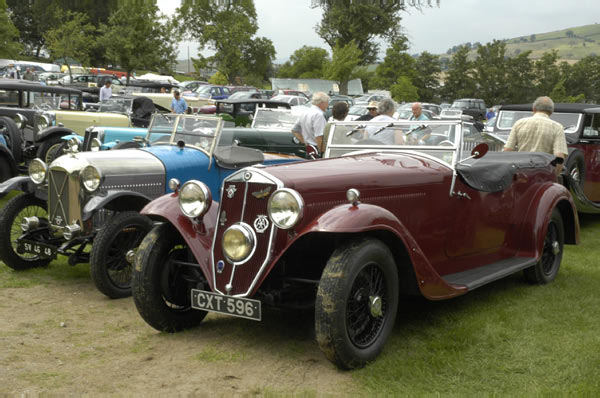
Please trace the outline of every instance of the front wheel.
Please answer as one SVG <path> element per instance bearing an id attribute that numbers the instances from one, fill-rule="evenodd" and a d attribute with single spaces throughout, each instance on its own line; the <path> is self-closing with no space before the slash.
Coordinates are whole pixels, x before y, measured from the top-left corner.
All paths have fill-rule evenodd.
<path id="1" fill-rule="evenodd" d="M 152 227 L 152 223 L 149 218 L 134 211 L 126 211 L 115 215 L 100 229 L 95 237 L 90 258 L 90 272 L 94 283 L 100 292 L 111 298 L 119 298 L 131 296 L 131 264 L 125 259 L 129 250 L 135 250 Z"/>
<path id="2" fill-rule="evenodd" d="M 564 242 L 564 230 L 563 221 L 560 212 L 555 208 L 548 223 L 546 235 L 543 243 L 542 254 L 540 259 L 537 264 L 524 270 L 524 275 L 527 281 L 534 284 L 546 284 L 552 282 L 555 278 L 559 270 L 563 252 Z"/>
<path id="3" fill-rule="evenodd" d="M 50 165 L 51 162 L 60 156 L 64 154 L 67 147 L 65 142 L 61 137 L 57 136 L 51 136 L 42 142 L 38 149 L 36 153 L 36 157 L 44 161 L 46 165 Z"/>
<path id="4" fill-rule="evenodd" d="M 319 284 L 315 306 L 315 325 L 318 344 L 327 358 L 341 368 L 350 369 L 361 367 L 378 356 L 392 331 L 398 306 L 398 272 L 391 252 L 381 241 L 369 238 L 364 238 L 351 241 L 334 252 L 326 265 Z"/>
<path id="5" fill-rule="evenodd" d="M 140 245 L 135 258 L 132 279 L 132 293 L 135 305 L 139 313 L 148 324 L 159 331 L 175 332 L 196 326 L 202 322 L 207 312 L 191 308 L 191 288 L 207 289 L 206 282 L 200 271 L 196 268 L 184 265 L 179 262 L 190 262 L 194 261 L 185 243 L 177 231 L 170 224 L 166 223 L 155 227 L 146 236 Z"/>
<path id="6" fill-rule="evenodd" d="M 21 229 L 21 224 L 25 217 L 38 217 L 43 223 L 48 217 L 45 202 L 37 198 L 31 194 L 23 194 L 10 199 L 0 211 L 0 258 L 6 265 L 15 270 L 22 270 L 39 267 L 43 267 L 49 265 L 50 259 L 39 258 L 39 256 L 30 254 L 19 254 L 17 250 L 17 240 L 23 233 Z"/>

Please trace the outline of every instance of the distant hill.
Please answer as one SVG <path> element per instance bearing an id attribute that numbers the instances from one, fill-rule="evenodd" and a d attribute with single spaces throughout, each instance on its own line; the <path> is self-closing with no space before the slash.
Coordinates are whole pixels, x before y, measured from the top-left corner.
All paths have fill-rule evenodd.
<path id="1" fill-rule="evenodd" d="M 600 24 L 592 24 L 583 26 L 570 28 L 546 33 L 537 33 L 505 40 L 506 46 L 506 55 L 511 56 L 515 56 L 523 52 L 531 50 L 530 58 L 540 58 L 543 53 L 554 49 L 558 50 L 559 59 L 574 62 L 589 55 L 600 55 Z M 471 54 L 473 58 L 476 56 L 476 50 L 472 50 Z M 440 57 L 449 57 L 445 54 Z"/>

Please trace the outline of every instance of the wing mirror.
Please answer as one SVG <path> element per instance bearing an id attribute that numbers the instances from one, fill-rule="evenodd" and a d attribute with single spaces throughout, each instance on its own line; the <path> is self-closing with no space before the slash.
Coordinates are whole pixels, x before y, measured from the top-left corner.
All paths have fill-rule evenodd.
<path id="1" fill-rule="evenodd" d="M 489 151 L 489 147 L 487 143 L 484 142 L 479 144 L 473 148 L 471 152 L 471 156 L 463 159 L 457 162 L 456 165 L 460 164 L 468 160 L 473 159 L 478 159 L 483 157 Z"/>

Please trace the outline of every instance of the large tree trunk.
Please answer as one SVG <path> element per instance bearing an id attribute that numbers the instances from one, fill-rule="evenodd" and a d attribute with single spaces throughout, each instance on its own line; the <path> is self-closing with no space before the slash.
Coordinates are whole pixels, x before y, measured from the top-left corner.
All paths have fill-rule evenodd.
<path id="1" fill-rule="evenodd" d="M 348 80 L 344 80 L 346 81 L 340 81 L 339 84 L 339 94 L 342 95 L 347 95 L 348 89 Z"/>

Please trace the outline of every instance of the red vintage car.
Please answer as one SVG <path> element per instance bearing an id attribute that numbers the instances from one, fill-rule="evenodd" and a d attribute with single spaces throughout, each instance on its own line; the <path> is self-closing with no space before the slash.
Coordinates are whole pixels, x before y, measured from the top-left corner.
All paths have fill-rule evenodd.
<path id="1" fill-rule="evenodd" d="M 261 321 L 263 307 L 314 308 L 317 342 L 328 359 L 344 369 L 357 368 L 376 358 L 392 331 L 401 295 L 418 294 L 432 300 L 450 299 L 522 270 L 528 282 L 543 284 L 553 281 L 559 270 L 564 244 L 577 244 L 580 235 L 576 209 L 568 189 L 556 182 L 554 156 L 540 153 L 490 152 L 474 127 L 461 121 L 430 121 L 416 126 L 414 122 L 345 122 L 334 125 L 329 135 L 326 159 L 273 167 L 250 167 L 234 173 L 223 182 L 219 205 L 212 201 L 209 189 L 199 181 L 189 181 L 176 193 L 162 197 L 149 204 L 142 212 L 161 222 L 143 240 L 135 260 L 132 290 L 136 306 L 144 320 L 158 330 L 172 332 L 198 325 L 210 311 Z"/>

